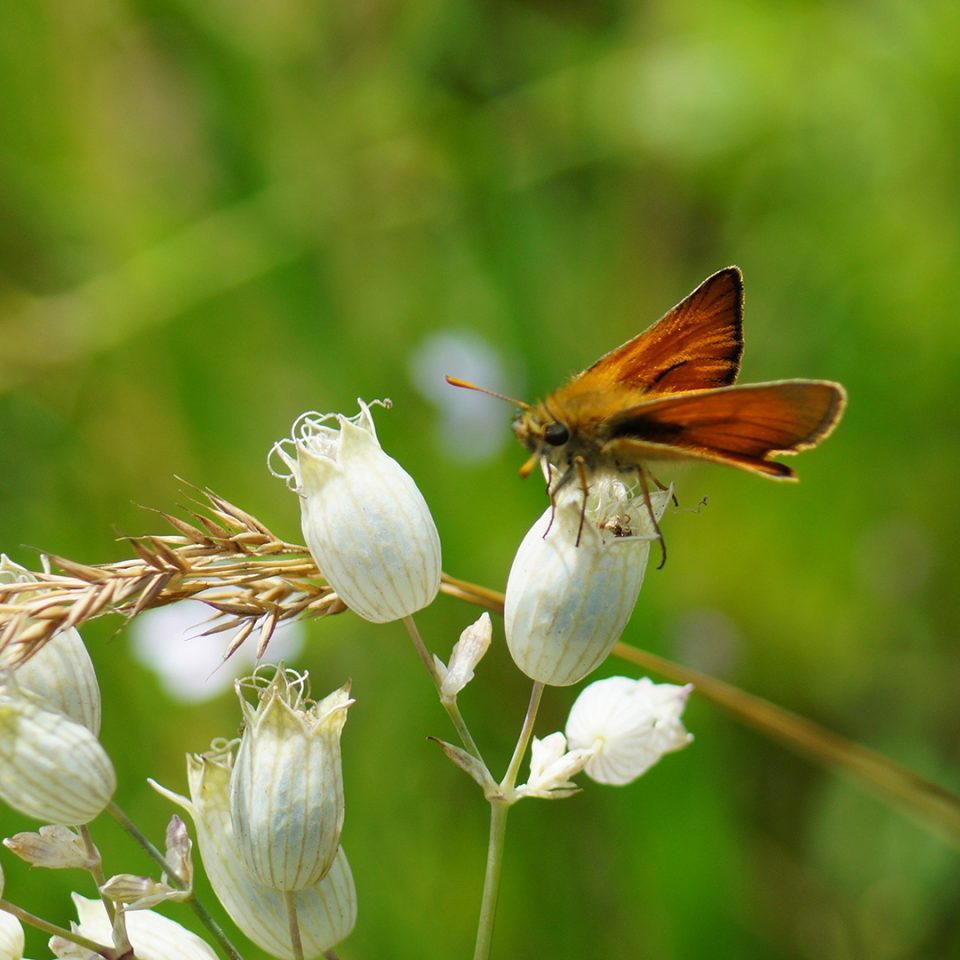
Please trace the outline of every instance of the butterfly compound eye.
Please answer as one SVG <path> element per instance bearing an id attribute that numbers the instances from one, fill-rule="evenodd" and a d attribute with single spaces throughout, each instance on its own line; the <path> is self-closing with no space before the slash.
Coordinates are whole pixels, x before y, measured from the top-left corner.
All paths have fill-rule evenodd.
<path id="1" fill-rule="evenodd" d="M 543 438 L 545 442 L 553 446 L 560 446 L 566 443 L 569 438 L 569 431 L 563 424 L 556 422 L 550 424 L 544 429 Z"/>

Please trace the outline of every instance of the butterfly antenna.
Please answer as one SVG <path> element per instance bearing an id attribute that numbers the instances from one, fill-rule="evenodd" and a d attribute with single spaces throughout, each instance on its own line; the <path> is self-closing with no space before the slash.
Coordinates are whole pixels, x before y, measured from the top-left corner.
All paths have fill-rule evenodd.
<path id="1" fill-rule="evenodd" d="M 495 391 L 479 386 L 458 378 L 447 375 L 445 379 L 447 383 L 453 386 L 468 389 L 485 394 L 504 401 L 522 409 L 529 409 L 530 405 L 522 401 L 517 400 Z"/>

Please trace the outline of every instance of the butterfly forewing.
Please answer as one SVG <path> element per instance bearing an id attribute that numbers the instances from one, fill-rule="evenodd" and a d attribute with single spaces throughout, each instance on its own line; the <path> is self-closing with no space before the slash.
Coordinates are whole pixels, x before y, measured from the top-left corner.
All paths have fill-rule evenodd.
<path id="1" fill-rule="evenodd" d="M 743 347 L 742 328 L 743 284 L 738 267 L 728 267 L 709 277 L 687 297 L 653 325 L 628 342 L 606 354 L 560 390 L 568 400 L 594 392 L 610 393 L 611 389 L 636 394 L 633 403 L 644 393 L 670 393 L 713 388 L 733 384 L 738 374 Z"/>
<path id="2" fill-rule="evenodd" d="M 606 440 L 603 450 L 620 461 L 688 457 L 719 461 L 772 476 L 793 477 L 792 469 L 767 458 L 776 453 L 796 453 L 816 445 L 830 433 L 842 413 L 846 397 L 840 385 L 824 381 L 792 380 L 718 389 L 655 399 L 614 415 L 602 424 Z"/>

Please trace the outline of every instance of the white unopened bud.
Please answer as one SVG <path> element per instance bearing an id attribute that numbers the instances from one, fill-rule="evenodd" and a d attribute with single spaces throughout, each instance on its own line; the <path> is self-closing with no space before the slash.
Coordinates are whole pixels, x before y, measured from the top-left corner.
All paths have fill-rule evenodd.
<path id="1" fill-rule="evenodd" d="M 530 775 L 528 782 L 517 789 L 518 796 L 539 797 L 545 799 L 563 798 L 578 792 L 579 788 L 570 779 L 581 771 L 592 754 L 588 750 L 576 750 L 568 751 L 566 739 L 563 733 L 555 732 L 542 739 L 534 737 L 531 746 Z"/>
<path id="2" fill-rule="evenodd" d="M 449 666 L 445 666 L 436 656 L 434 661 L 441 679 L 440 696 L 445 700 L 452 700 L 473 679 L 475 668 L 489 648 L 492 638 L 492 624 L 489 614 L 485 612 L 475 622 L 464 629 L 451 654 Z"/>
<path id="3" fill-rule="evenodd" d="M 517 666 L 532 680 L 559 686 L 577 683 L 605 659 L 619 638 L 635 606 L 644 577 L 652 540 L 656 537 L 643 497 L 635 497 L 619 478 L 599 474 L 592 478 L 585 508 L 582 491 L 572 483 L 560 491 L 553 506 L 547 509 L 525 536 L 517 552 L 508 579 L 505 601 L 505 630 L 508 647 Z M 661 517 L 670 493 L 658 491 L 650 495 L 655 515 Z"/>
<path id="4" fill-rule="evenodd" d="M 377 623 L 398 620 L 430 604 L 439 592 L 441 567 L 439 535 L 426 503 L 410 475 L 380 447 L 368 405 L 359 400 L 360 413 L 351 418 L 338 414 L 303 414 L 294 424 L 291 439 L 278 442 L 271 451 L 287 468 L 281 475 L 301 498 L 302 527 L 306 543 L 319 569 L 345 604 L 362 618 Z"/>
<path id="5" fill-rule="evenodd" d="M 293 960 L 294 954 L 290 944 L 286 894 L 260 883 L 247 868 L 240 853 L 230 814 L 230 780 L 233 756 L 229 748 L 222 748 L 211 756 L 187 756 L 187 766 L 190 800 L 152 784 L 154 788 L 187 811 L 194 820 L 198 848 L 207 876 L 219 902 L 244 935 L 264 951 L 283 960 Z M 357 907 L 356 889 L 347 859 L 341 848 L 325 877 L 316 884 L 297 891 L 294 896 L 304 955 L 316 958 L 350 935 L 356 921 Z"/>
<path id="6" fill-rule="evenodd" d="M 113 902 L 125 904 L 128 910 L 148 909 L 166 901 L 181 902 L 191 900 L 193 892 L 192 844 L 185 824 L 179 816 L 174 815 L 168 824 L 165 837 L 166 847 L 164 858 L 167 868 L 158 882 L 151 877 L 128 874 L 117 874 L 100 887 L 101 894 Z M 177 886 L 170 883 L 168 874 L 172 874 L 178 881 Z"/>
<path id="7" fill-rule="evenodd" d="M 169 871 L 188 889 L 192 888 L 193 876 L 192 845 L 186 825 L 180 817 L 175 815 L 168 824 L 165 836 L 166 847 L 165 854 L 165 859 Z"/>
<path id="8" fill-rule="evenodd" d="M 0 668 L 15 668 L 18 688 L 25 694 L 36 698 L 51 709 L 58 710 L 77 722 L 86 725 L 95 736 L 99 734 L 101 714 L 101 701 L 99 687 L 92 662 L 78 631 L 74 627 L 58 632 L 24 663 L 18 665 L 14 662 L 20 651 L 15 637 L 0 652 Z M 37 582 L 37 578 L 27 569 L 12 561 L 4 554 L 0 554 L 0 583 L 26 583 Z M 19 592 L 16 597 L 21 602 L 32 594 Z"/>
<path id="9" fill-rule="evenodd" d="M 642 775 L 664 755 L 687 746 L 693 740 L 680 719 L 691 690 L 691 685 L 654 684 L 649 678 L 633 679 L 622 677 L 610 677 L 591 684 L 580 693 L 569 714 L 566 729 L 569 746 L 590 752 L 590 757 L 585 766 L 586 774 L 597 782 L 614 785 L 624 785 Z"/>
<path id="10" fill-rule="evenodd" d="M 88 870 L 97 865 L 98 858 L 89 852 L 83 839 L 78 833 L 65 826 L 59 825 L 46 825 L 40 827 L 38 832 L 23 832 L 4 839 L 3 845 L 21 859 L 32 865 L 54 869 L 80 868 Z"/>
<path id="11" fill-rule="evenodd" d="M 245 726 L 231 782 L 231 814 L 240 849 L 247 866 L 263 884 L 288 892 L 315 884 L 328 871 L 337 853 L 344 815 L 340 738 L 350 704 L 349 683 L 317 703 L 308 699 L 307 677 L 279 667 L 266 688 L 259 674 L 236 685 L 244 716 Z M 244 690 L 255 689 L 259 700 L 255 707 L 244 698 Z"/>
<path id="12" fill-rule="evenodd" d="M 116 787 L 116 778 L 110 759 L 96 738 L 87 727 L 70 719 L 61 713 L 45 709 L 20 694 L 9 678 L 0 691 L 0 799 L 26 816 L 53 824 L 85 824 L 98 815 L 110 800 Z"/>
<path id="13" fill-rule="evenodd" d="M 193 895 L 191 891 L 179 890 L 150 877 L 130 874 L 118 874 L 111 877 L 99 888 L 102 895 L 113 902 L 124 904 L 128 910 L 148 909 L 166 901 L 186 901 Z"/>
<path id="14" fill-rule="evenodd" d="M 130 943 L 138 960 L 218 960 L 214 950 L 198 936 L 166 917 L 148 910 L 127 912 L 125 923 Z M 75 931 L 98 943 L 109 944 L 113 942 L 113 925 L 102 902 L 98 900 L 87 899 L 75 893 L 72 896 L 80 922 L 73 925 Z M 56 956 L 67 956 L 61 947 Z"/>

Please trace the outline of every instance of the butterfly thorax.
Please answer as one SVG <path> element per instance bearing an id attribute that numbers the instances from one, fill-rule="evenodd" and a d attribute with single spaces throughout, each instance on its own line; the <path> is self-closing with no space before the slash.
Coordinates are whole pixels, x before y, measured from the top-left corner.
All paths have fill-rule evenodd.
<path id="1" fill-rule="evenodd" d="M 569 467 L 578 460 L 590 470 L 601 458 L 601 448 L 606 437 L 601 427 L 602 417 L 594 404 L 560 404 L 556 393 L 520 412 L 514 422 L 513 429 L 518 439 L 535 455 L 561 469 Z"/>

